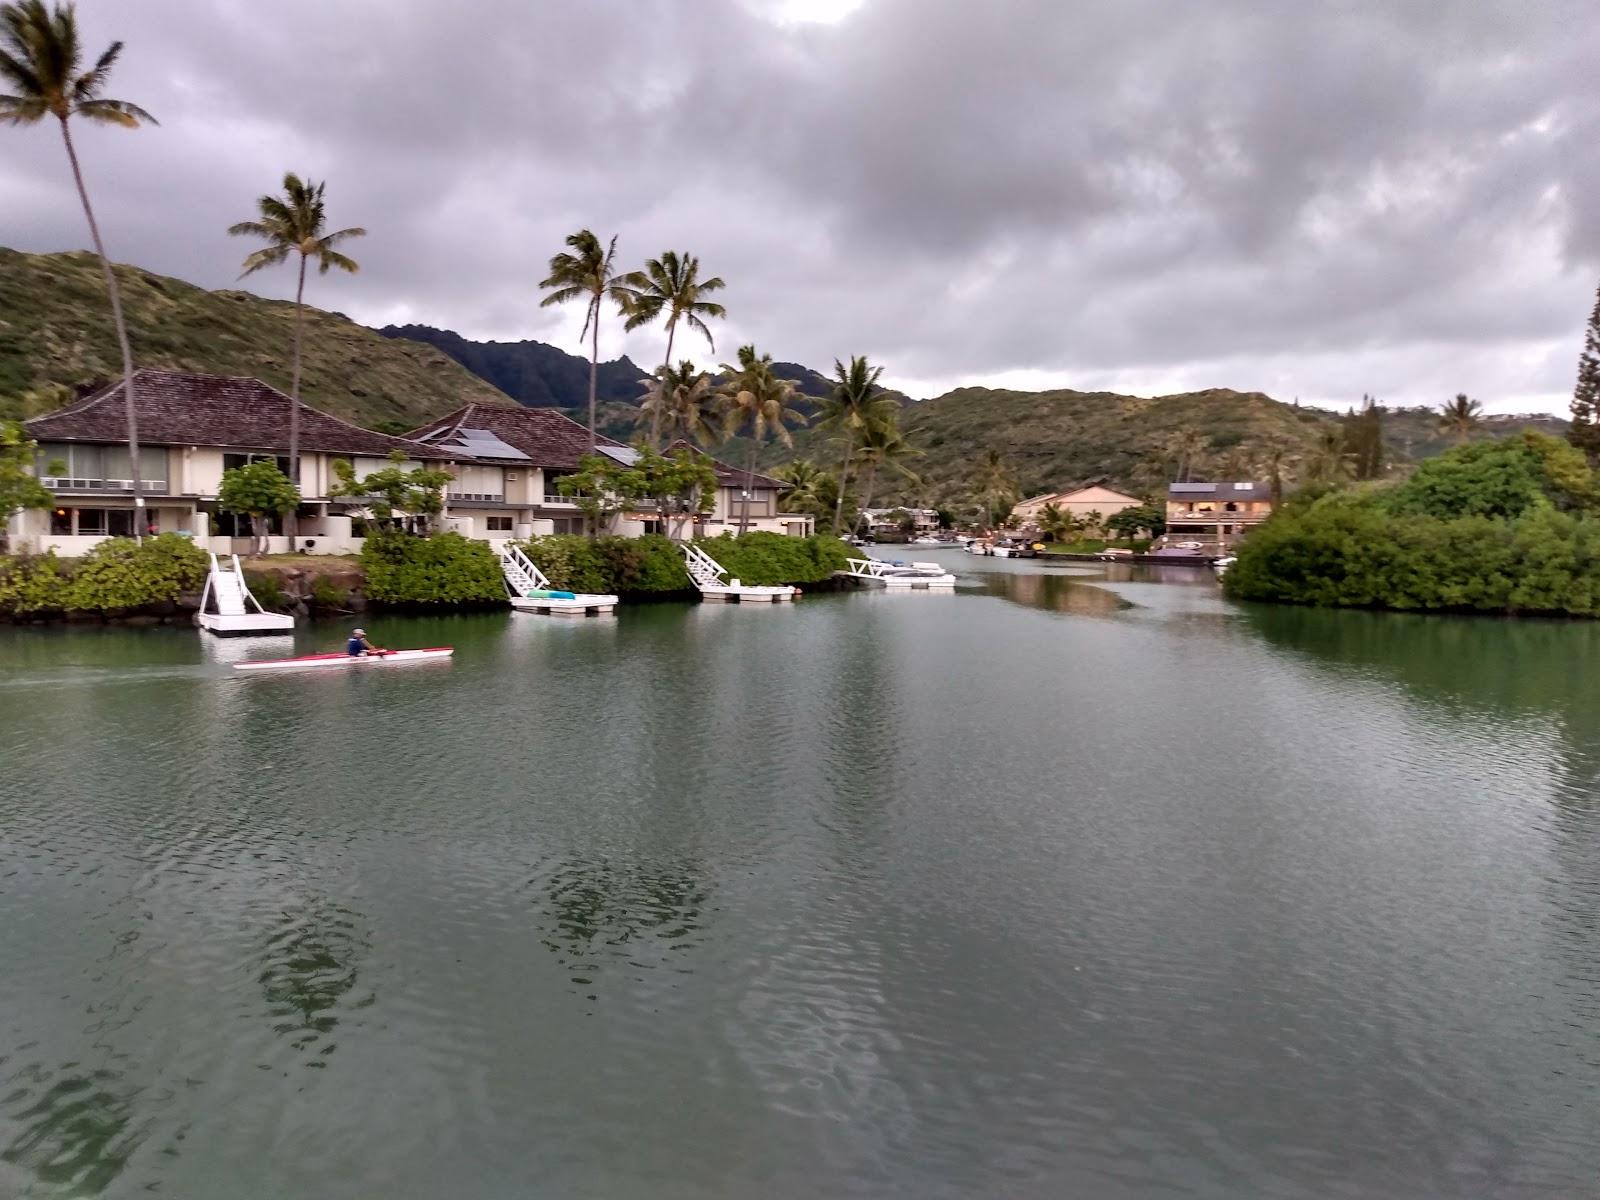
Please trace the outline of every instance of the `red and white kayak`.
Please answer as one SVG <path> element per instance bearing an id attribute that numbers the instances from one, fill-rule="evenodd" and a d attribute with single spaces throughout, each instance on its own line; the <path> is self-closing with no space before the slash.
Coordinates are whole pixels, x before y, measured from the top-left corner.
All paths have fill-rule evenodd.
<path id="1" fill-rule="evenodd" d="M 368 665 L 393 664 L 448 659 L 453 653 L 453 647 L 436 647 L 430 648 L 377 651 L 363 656 L 354 656 L 343 652 L 311 655 L 282 659 L 240 662 L 232 665 L 238 670 L 264 670 L 310 668 L 337 668 Z"/>

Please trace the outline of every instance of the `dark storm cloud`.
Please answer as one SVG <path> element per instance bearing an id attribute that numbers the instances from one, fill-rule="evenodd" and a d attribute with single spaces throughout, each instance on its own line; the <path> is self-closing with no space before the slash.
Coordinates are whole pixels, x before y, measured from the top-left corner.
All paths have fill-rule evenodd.
<path id="1" fill-rule="evenodd" d="M 537 307 L 536 282 L 562 235 L 581 224 L 620 235 L 629 262 L 671 245 L 691 249 L 730 283 L 721 357 L 743 338 L 818 367 L 849 353 L 870 352 L 914 392 L 979 381 L 1157 390 L 1224 385 L 1344 403 L 1364 390 L 1415 403 L 1466 389 L 1503 408 L 1562 404 L 1600 258 L 1600 91 L 1591 84 L 1600 46 L 1586 7 L 1572 2 L 1265 5 L 1253 2 L 868 0 L 835 24 L 805 21 L 806 0 L 651 0 L 283 3 L 83 2 L 80 13 L 92 42 L 129 42 L 114 91 L 158 112 L 160 130 L 84 132 L 84 151 L 115 254 L 213 287 L 230 283 L 246 247 L 222 234 L 287 167 L 328 179 L 333 220 L 368 226 L 360 277 L 318 280 L 313 300 L 369 321 L 420 320 L 483 336 L 538 336 L 575 348 L 577 320 Z M 34 250 L 83 244 L 54 138 L 39 129 L 0 132 L 0 240 Z M 660 338 L 643 333 L 610 347 L 652 361 Z M 251 285 L 283 295 L 289 275 Z"/>

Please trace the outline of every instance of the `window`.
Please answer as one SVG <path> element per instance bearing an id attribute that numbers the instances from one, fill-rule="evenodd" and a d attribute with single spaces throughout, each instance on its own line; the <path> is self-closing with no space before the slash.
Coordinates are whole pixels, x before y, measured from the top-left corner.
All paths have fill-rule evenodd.
<path id="1" fill-rule="evenodd" d="M 486 518 L 486 529 L 491 532 L 512 532 L 514 528 L 513 518 L 507 514 L 503 516 L 490 516 Z"/>
<path id="2" fill-rule="evenodd" d="M 56 481 L 52 486 L 71 489 L 87 489 L 128 490 L 131 485 L 131 461 L 126 446 L 48 443 L 40 445 L 36 460 L 36 470 L 42 476 Z M 145 491 L 164 491 L 168 483 L 168 454 L 163 447 L 140 447 L 141 482 Z M 65 469 L 60 474 L 51 467 Z"/>
<path id="3" fill-rule="evenodd" d="M 289 476 L 289 460 L 287 456 L 277 456 L 265 453 L 224 453 L 223 458 L 224 471 L 241 467 L 256 461 L 272 461 L 285 476 Z"/>
<path id="4" fill-rule="evenodd" d="M 55 536 L 71 536 L 73 531 L 73 517 L 72 510 L 64 508 L 57 508 L 52 511 L 50 527 L 50 533 Z"/>
<path id="5" fill-rule="evenodd" d="M 584 522 L 582 518 L 554 518 L 552 522 L 552 532 L 556 534 L 580 534 L 584 532 Z"/>
<path id="6" fill-rule="evenodd" d="M 78 509 L 77 514 L 77 532 L 81 535 L 103 535 L 107 532 L 106 509 Z"/>
<path id="7" fill-rule="evenodd" d="M 501 501 L 504 496 L 503 470 L 497 467 L 466 465 L 455 468 L 455 478 L 448 486 L 449 495 L 460 500 Z"/>

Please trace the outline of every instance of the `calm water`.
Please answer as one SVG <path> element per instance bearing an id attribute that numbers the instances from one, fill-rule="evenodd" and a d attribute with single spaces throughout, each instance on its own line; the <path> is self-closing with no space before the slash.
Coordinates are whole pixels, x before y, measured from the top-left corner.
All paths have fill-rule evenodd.
<path id="1" fill-rule="evenodd" d="M 273 649 L 175 631 L 0 632 L 0 1196 L 467 1198 L 1596 1196 L 1600 1185 L 1600 627 L 1235 608 L 1194 572 L 1121 580 L 954 554 L 965 581 L 956 594 L 814 596 L 791 608 L 647 606 L 579 623 L 512 615 L 375 622 L 377 641 L 457 646 L 453 663 L 314 676 L 236 676 L 226 660 Z M 299 649 L 330 648 L 342 628 L 302 631 Z"/>

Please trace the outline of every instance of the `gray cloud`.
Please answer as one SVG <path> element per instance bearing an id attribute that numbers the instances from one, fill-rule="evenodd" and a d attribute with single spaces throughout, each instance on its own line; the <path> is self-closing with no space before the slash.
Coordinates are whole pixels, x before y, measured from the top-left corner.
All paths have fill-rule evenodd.
<path id="1" fill-rule="evenodd" d="M 156 111 L 161 129 L 83 131 L 82 151 L 114 255 L 209 286 L 230 286 L 246 248 L 223 233 L 288 168 L 328 179 L 332 219 L 368 227 L 359 277 L 317 279 L 312 301 L 367 321 L 420 320 L 478 336 L 537 337 L 576 349 L 578 319 L 537 307 L 536 279 L 563 235 L 581 224 L 618 234 L 629 262 L 671 246 L 690 249 L 730 282 L 719 354 L 750 338 L 782 357 L 825 366 L 836 356 L 870 352 L 896 383 L 920 395 L 968 381 L 1160 391 L 1224 385 L 1343 405 L 1365 390 L 1399 403 L 1433 402 L 1464 389 L 1503 409 L 1564 406 L 1600 261 L 1600 94 L 1591 84 L 1600 35 L 1576 0 L 1265 5 L 1248 1 L 1105 0 L 1064 6 L 1057 0 L 867 0 L 834 25 L 785 20 L 809 0 L 590 0 L 583 4 L 474 3 L 148 0 L 119 5 L 85 0 L 80 15 L 91 43 L 129 43 L 113 92 Z M 31 250 L 74 248 L 87 241 L 52 130 L 0 130 L 0 240 Z M 609 349 L 653 361 L 660 337 L 612 333 Z M 283 296 L 287 272 L 250 285 Z"/>

